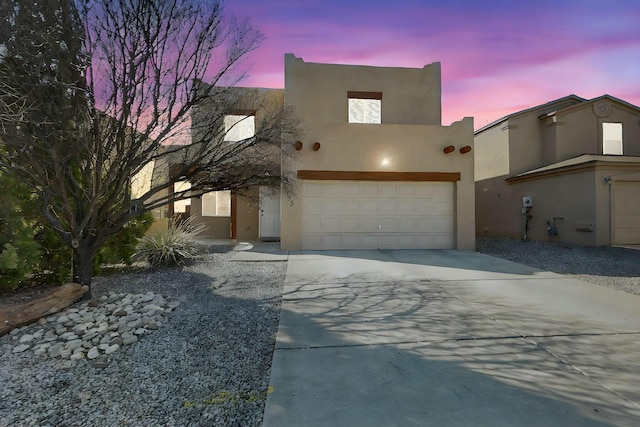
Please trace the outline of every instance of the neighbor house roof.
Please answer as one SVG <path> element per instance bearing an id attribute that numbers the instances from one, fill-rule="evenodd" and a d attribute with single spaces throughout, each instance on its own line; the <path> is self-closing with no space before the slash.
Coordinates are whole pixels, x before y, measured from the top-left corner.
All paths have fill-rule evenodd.
<path id="1" fill-rule="evenodd" d="M 545 110 L 543 114 L 546 114 L 551 111 L 556 111 L 560 108 L 564 108 L 587 101 L 586 99 L 573 94 L 539 105 L 527 109 L 512 113 L 486 125 L 474 132 L 476 135 L 503 122 L 512 118 L 538 110 Z"/>
<path id="2" fill-rule="evenodd" d="M 622 105 L 628 108 L 636 111 L 640 111 L 640 107 L 634 105 L 621 99 L 612 96 L 607 94 L 588 100 L 584 100 L 582 103 L 562 107 L 552 111 L 542 114 L 539 118 L 549 117 L 561 112 L 563 113 L 573 109 L 581 108 L 592 105 L 602 100 L 608 100 Z"/>
<path id="3" fill-rule="evenodd" d="M 512 183 L 557 172 L 579 169 L 585 166 L 599 162 L 611 164 L 628 164 L 640 167 L 640 157 L 635 156 L 583 154 L 578 156 L 542 167 L 527 171 L 506 179 L 507 183 Z"/>

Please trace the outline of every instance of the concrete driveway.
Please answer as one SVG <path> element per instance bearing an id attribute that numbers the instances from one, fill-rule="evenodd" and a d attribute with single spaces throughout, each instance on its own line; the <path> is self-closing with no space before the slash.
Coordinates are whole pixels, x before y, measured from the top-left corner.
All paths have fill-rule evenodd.
<path id="1" fill-rule="evenodd" d="M 353 426 L 640 426 L 640 297 L 469 251 L 342 251 L 290 253 L 279 328 L 263 427 Z"/>

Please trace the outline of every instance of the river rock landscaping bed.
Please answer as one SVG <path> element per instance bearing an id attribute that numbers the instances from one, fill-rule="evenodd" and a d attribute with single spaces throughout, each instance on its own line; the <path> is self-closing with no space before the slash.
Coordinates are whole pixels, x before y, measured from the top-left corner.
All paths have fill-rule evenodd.
<path id="1" fill-rule="evenodd" d="M 49 426 L 53 427 L 80 426 L 261 426 L 268 389 L 271 363 L 279 318 L 281 297 L 287 262 L 230 262 L 234 253 L 230 247 L 211 247 L 209 252 L 187 267 L 152 269 L 95 278 L 92 291 L 98 307 L 91 307 L 85 302 L 76 303 L 63 312 L 0 338 L 0 427 Z M 82 339 L 82 344 L 74 349 L 64 348 L 56 358 L 43 349 L 43 339 L 53 328 L 57 338 L 51 342 L 65 344 Z M 30 345 L 22 352 L 13 352 L 19 345 Z M 124 336 L 138 340 L 125 345 Z M 107 355 L 107 352 L 115 344 L 120 347 Z M 102 334 L 97 344 L 98 335 L 88 339 L 92 333 Z M 86 355 L 72 357 L 75 351 Z M 106 327 L 107 331 L 89 331 Z"/>
<path id="2" fill-rule="evenodd" d="M 143 294 L 120 294 L 110 291 L 108 294 L 87 302 L 77 304 L 58 313 L 40 318 L 35 324 L 12 330 L 9 334 L 16 343 L 12 350 L 13 353 L 21 353 L 30 350 L 36 355 L 44 355 L 49 357 L 75 360 L 88 359 L 92 360 L 104 355 L 110 355 L 124 346 L 133 344 L 141 337 L 156 330 L 166 322 L 168 314 L 180 304 L 176 301 L 168 303 L 162 296 L 150 292 Z"/>

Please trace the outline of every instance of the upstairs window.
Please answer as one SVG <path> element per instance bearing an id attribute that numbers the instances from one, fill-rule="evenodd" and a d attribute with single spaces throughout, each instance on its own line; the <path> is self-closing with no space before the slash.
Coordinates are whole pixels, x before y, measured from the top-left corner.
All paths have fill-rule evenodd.
<path id="1" fill-rule="evenodd" d="M 225 132 L 224 141 L 236 142 L 244 140 L 255 136 L 255 115 L 226 115 L 224 118 L 224 122 Z"/>
<path id="2" fill-rule="evenodd" d="M 382 92 L 358 92 L 350 91 L 348 94 L 349 123 L 381 124 L 381 108 Z"/>
<path id="3" fill-rule="evenodd" d="M 623 146 L 622 127 L 622 123 L 603 123 L 603 154 L 619 155 L 623 155 Z"/>

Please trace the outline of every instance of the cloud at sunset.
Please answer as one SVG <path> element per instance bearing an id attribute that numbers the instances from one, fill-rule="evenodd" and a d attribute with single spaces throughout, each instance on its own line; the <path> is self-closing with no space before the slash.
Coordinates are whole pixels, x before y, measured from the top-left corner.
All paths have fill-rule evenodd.
<path id="1" fill-rule="evenodd" d="M 229 0 L 226 8 L 239 18 L 246 18 L 267 37 L 247 61 L 249 76 L 240 83 L 245 86 L 284 87 L 284 53 L 293 53 L 306 61 L 381 66 L 419 67 L 432 62 L 442 62 L 443 96 L 443 124 L 448 124 L 465 116 L 474 116 L 476 128 L 509 113 L 574 93 L 587 99 L 608 93 L 636 105 L 640 104 L 640 5 L 634 0 L 610 0 L 606 2 L 586 0 L 515 2 L 498 0 L 478 2 L 474 0 L 430 1 L 409 0 L 385 1 L 370 1 Z"/>

